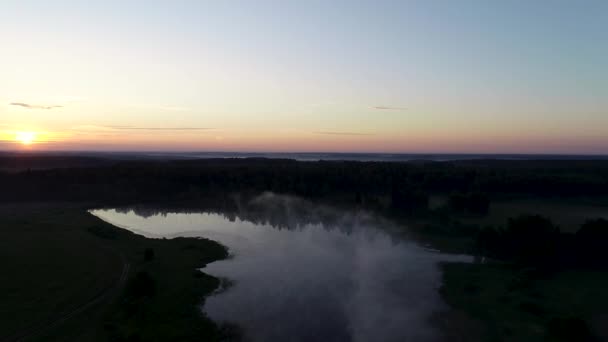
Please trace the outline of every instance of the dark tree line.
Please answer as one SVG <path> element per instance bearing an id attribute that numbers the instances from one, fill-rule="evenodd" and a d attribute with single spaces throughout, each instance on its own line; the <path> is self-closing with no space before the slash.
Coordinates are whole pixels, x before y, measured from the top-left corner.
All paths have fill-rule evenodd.
<path id="1" fill-rule="evenodd" d="M 476 213 L 486 211 L 489 198 L 503 194 L 542 196 L 595 195 L 608 193 L 608 161 L 491 161 L 404 163 L 376 162 L 303 162 L 275 159 L 211 159 L 204 160 L 151 161 L 147 160 L 87 162 L 81 167 L 57 168 L 56 159 L 46 170 L 42 161 L 32 163 L 43 169 L 0 173 L 0 201 L 27 200 L 53 200 L 119 202 L 187 200 L 209 195 L 230 192 L 250 192 L 270 191 L 312 198 L 338 197 L 360 203 L 372 203 L 387 198 L 393 207 L 405 211 L 416 210 L 427 206 L 429 193 L 455 194 L 449 202 L 453 209 Z M 0 156 L 0 165 L 8 163 Z M 20 160 L 21 165 L 30 165 Z M 67 160 L 66 165 L 73 165 Z"/>
<path id="2" fill-rule="evenodd" d="M 506 227 L 497 229 L 493 228 L 485 228 L 480 231 L 477 240 L 478 251 L 483 255 L 501 260 L 510 261 L 524 267 L 532 267 L 544 270 L 556 270 L 566 268 L 580 268 L 602 270 L 608 269 L 608 220 L 602 219 L 590 220 L 583 224 L 576 234 L 562 233 L 559 228 L 548 219 L 537 215 L 526 215 L 508 220 Z"/>

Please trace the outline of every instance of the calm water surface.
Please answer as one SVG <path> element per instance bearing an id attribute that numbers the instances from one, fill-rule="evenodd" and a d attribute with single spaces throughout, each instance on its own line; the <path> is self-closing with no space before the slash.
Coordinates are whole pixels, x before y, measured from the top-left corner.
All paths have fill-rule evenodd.
<path id="1" fill-rule="evenodd" d="M 207 298 L 203 309 L 214 321 L 235 323 L 242 328 L 248 340 L 258 341 L 434 341 L 441 337 L 432 321 L 433 314 L 445 309 L 438 292 L 441 276 L 438 263 L 442 261 L 470 261 L 471 257 L 442 254 L 425 249 L 396 232 L 398 228 L 387 221 L 363 212 L 340 210 L 314 204 L 293 197 L 265 194 L 224 211 L 197 211 L 152 209 L 147 207 L 92 210 L 93 214 L 108 222 L 149 237 L 207 237 L 228 246 L 233 258 L 208 264 L 203 272 L 230 280 L 231 286 Z"/>

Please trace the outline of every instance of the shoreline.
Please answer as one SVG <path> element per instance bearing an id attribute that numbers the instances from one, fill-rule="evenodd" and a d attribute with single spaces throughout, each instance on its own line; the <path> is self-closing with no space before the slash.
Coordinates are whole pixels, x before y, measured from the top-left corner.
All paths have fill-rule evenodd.
<path id="1" fill-rule="evenodd" d="M 20 265 L 1 286 L 14 297 L 4 305 L 2 313 L 4 324 L 0 324 L 0 337 L 17 340 L 28 337 L 74 341 L 84 340 L 97 341 L 139 339 L 149 341 L 179 340 L 183 341 L 218 340 L 236 334 L 232 327 L 221 327 L 209 319 L 200 308 L 201 302 L 218 288 L 220 280 L 201 271 L 206 264 L 228 257 L 226 248 L 215 241 L 199 238 L 154 239 L 141 236 L 106 222 L 87 212 L 90 204 L 39 202 L 4 205 L 0 206 L 0 225 L 4 244 L 15 245 L 22 240 L 38 243 L 41 247 L 22 249 L 5 249 L 7 268 L 14 259 L 21 260 Z M 17 310 L 44 293 L 46 283 L 67 284 L 46 299 L 49 303 L 37 302 L 37 310 L 42 314 L 32 317 L 27 310 Z M 47 282 L 23 281 L 27 279 L 46 278 Z"/>
<path id="2" fill-rule="evenodd" d="M 202 271 L 205 265 L 229 257 L 226 247 L 212 240 L 201 238 L 148 238 L 105 221 L 89 212 L 97 203 L 80 204 L 48 201 L 0 204 L 0 224 L 8 267 L 11 260 L 24 260 L 23 266 L 12 272 L 3 290 L 8 293 L 18 286 L 23 293 L 8 302 L 5 310 L 17 311 L 15 317 L 3 316 L 24 323 L 13 327 L 8 319 L 3 323 L 0 338 L 22 336 L 30 328 L 49 321 L 52 329 L 33 333 L 47 339 L 103 341 L 136 338 L 144 340 L 178 340 L 182 341 L 236 339 L 241 335 L 237 326 L 219 325 L 208 318 L 200 307 L 205 299 L 219 289 L 221 280 Z M 597 306 L 608 301 L 602 289 L 608 287 L 608 275 L 601 272 L 581 271 L 566 271 L 547 278 L 533 277 L 521 287 L 512 286 L 531 276 L 506 264 L 497 263 L 464 265 L 457 262 L 441 263 L 442 284 L 438 293 L 447 306 L 447 311 L 438 313 L 439 329 L 451 340 L 460 340 L 472 333 L 481 341 L 506 334 L 508 340 L 538 341 L 551 332 L 557 319 L 571 319 L 588 325 L 593 334 L 605 337 L 600 329 L 607 321 Z M 56 296 L 69 304 L 35 320 L 24 312 L 14 309 L 45 291 L 38 279 L 47 279 L 64 284 Z M 95 286 L 114 289 L 102 300 L 95 300 L 100 292 Z M 113 286 L 123 275 L 125 262 L 120 259 L 126 259 L 130 269 L 121 286 Z M 563 294 L 572 289 L 584 299 L 579 302 Z M 21 240 L 28 241 L 25 249 L 6 250 L 11 245 L 18 246 Z M 50 270 L 61 270 L 66 264 L 71 269 L 59 274 L 44 275 Z M 54 259 L 58 251 L 65 252 L 65 257 Z M 454 236 L 444 236 L 448 243 Z M 145 256 L 152 249 L 152 258 Z M 53 308 L 52 299 L 46 305 Z M 570 308 L 577 308 L 571 315 Z"/>

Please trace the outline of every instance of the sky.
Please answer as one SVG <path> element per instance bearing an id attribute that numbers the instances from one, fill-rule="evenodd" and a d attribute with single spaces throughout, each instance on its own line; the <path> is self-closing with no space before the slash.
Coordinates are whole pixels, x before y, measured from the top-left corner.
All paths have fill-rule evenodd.
<path id="1" fill-rule="evenodd" d="M 608 0 L 499 1 L 475 0 L 373 1 L 260 1 L 153 1 L 51 1 L 7 0 L 0 2 L 0 149 L 11 150 L 366 152 L 401 153 L 537 153 L 608 154 Z"/>

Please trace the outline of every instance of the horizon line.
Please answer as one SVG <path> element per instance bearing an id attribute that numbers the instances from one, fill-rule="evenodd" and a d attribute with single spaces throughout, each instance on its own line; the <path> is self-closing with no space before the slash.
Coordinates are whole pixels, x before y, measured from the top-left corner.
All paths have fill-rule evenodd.
<path id="1" fill-rule="evenodd" d="M 207 151 L 203 150 L 199 151 L 187 150 L 182 151 L 176 150 L 169 151 L 157 150 L 38 150 L 18 149 L 6 150 L 0 149 L 0 153 L 16 153 L 39 154 L 66 153 L 72 154 L 87 153 L 103 153 L 126 154 L 151 153 L 156 154 L 307 154 L 311 155 L 326 154 L 345 155 L 349 154 L 362 155 L 442 155 L 465 156 L 469 155 L 488 156 L 555 156 L 608 157 L 608 153 L 558 153 L 552 152 L 548 153 L 538 152 L 530 152 L 526 153 L 520 152 L 374 152 L 352 151 L 250 151 L 237 150 L 233 151 L 211 150 Z"/>

